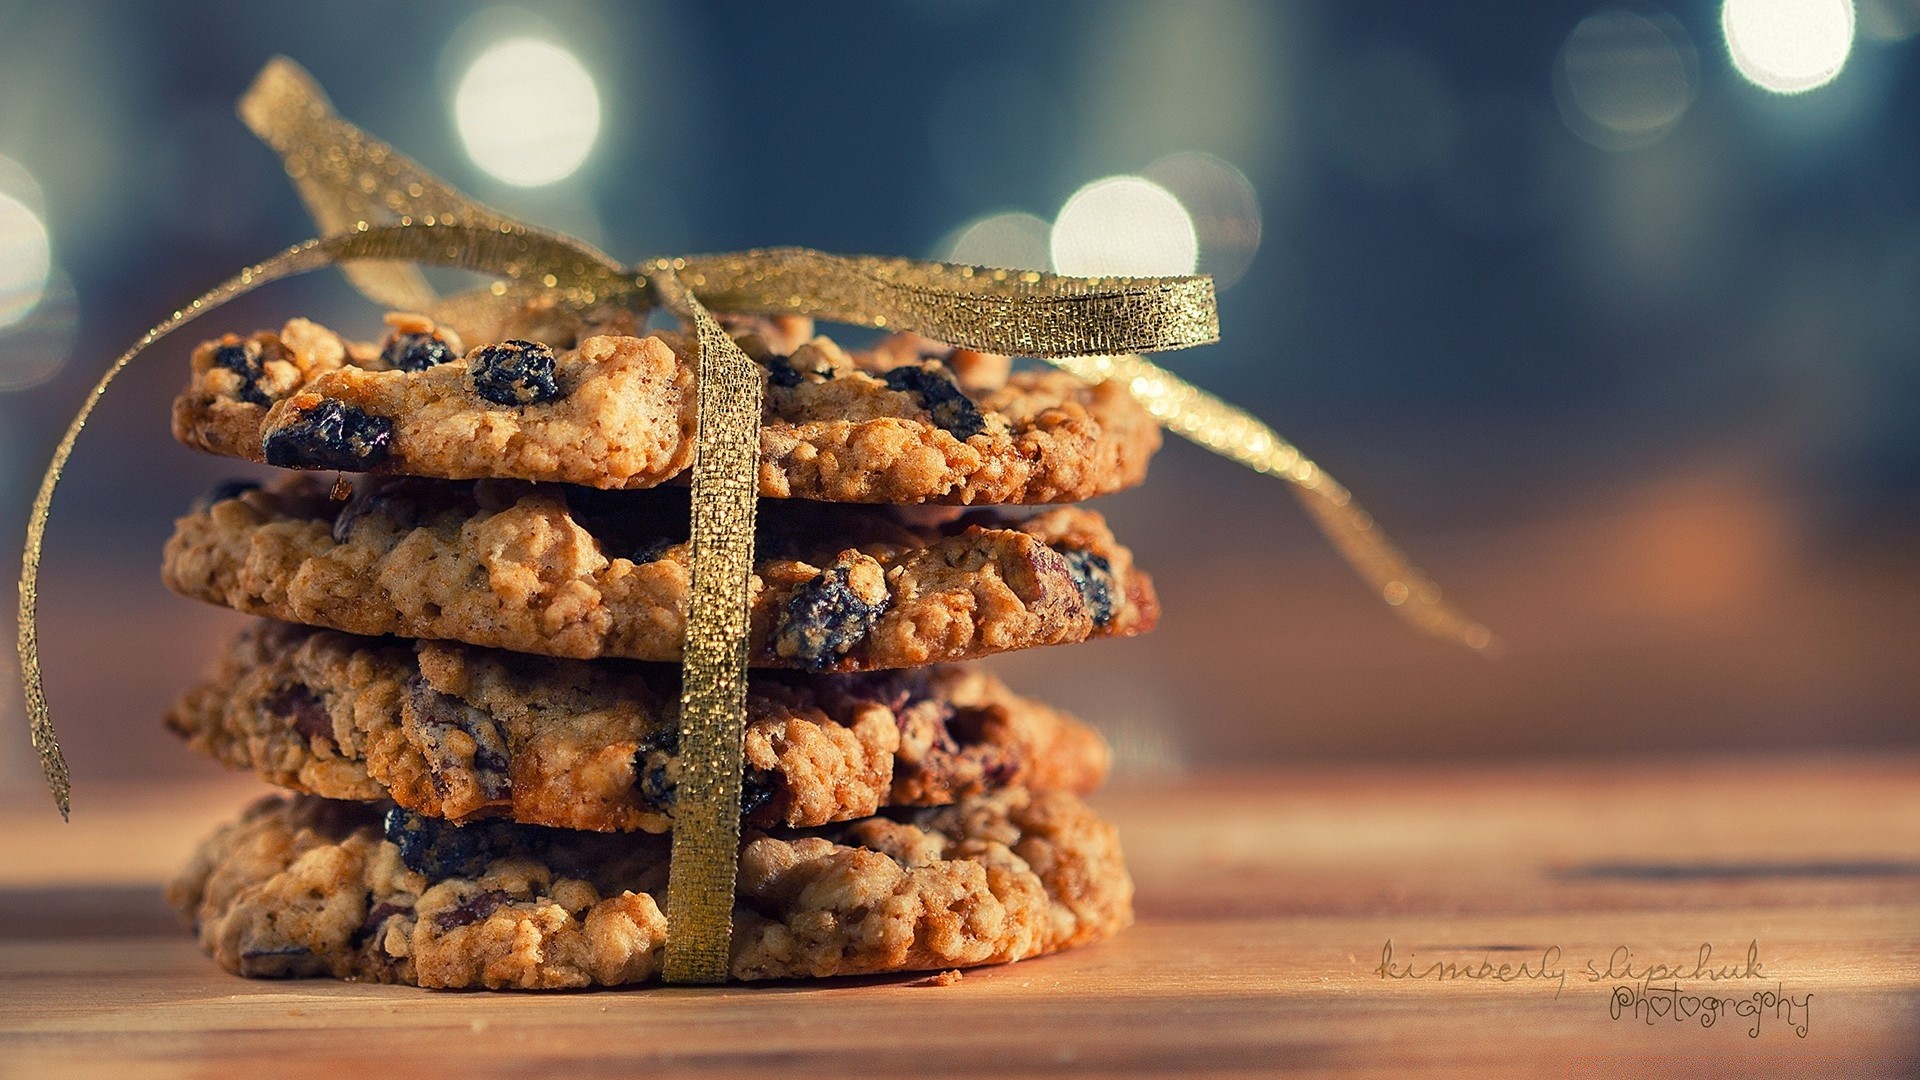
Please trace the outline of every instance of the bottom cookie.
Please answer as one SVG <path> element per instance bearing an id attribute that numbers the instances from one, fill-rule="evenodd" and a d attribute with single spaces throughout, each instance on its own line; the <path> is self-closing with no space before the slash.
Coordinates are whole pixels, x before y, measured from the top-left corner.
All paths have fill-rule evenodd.
<path id="1" fill-rule="evenodd" d="M 642 983 L 659 978 L 667 934 L 663 908 L 670 840 L 667 836 L 578 832 L 499 822 L 454 826 L 389 806 L 276 795 L 206 839 L 167 894 L 174 907 L 192 921 L 202 947 L 226 970 L 252 977 L 330 976 L 442 988 L 547 989 Z M 1070 793 L 1009 789 L 938 808 L 901 812 L 815 829 L 774 833 L 749 830 L 742 839 L 730 973 L 741 980 L 864 974 L 967 967 L 1016 961 L 1104 938 L 1131 922 L 1131 886 L 1113 829 Z"/>

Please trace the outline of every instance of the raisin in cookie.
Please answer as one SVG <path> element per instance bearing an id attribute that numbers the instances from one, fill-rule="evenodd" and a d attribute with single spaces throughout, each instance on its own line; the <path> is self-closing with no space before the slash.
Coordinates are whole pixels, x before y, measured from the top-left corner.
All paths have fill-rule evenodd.
<path id="1" fill-rule="evenodd" d="M 677 334 L 580 336 L 582 327 L 564 326 L 548 334 L 464 345 L 457 334 L 416 316 L 397 316 L 383 346 L 355 345 L 307 320 L 291 320 L 278 334 L 228 335 L 194 351 L 190 384 L 173 405 L 175 437 L 202 450 L 288 467 L 466 479 L 510 478 L 612 489 L 649 487 L 684 476 L 692 462 L 696 428 L 693 361 L 684 340 Z M 994 358 L 943 348 L 900 334 L 873 350 L 851 356 L 825 336 L 806 339 L 791 320 L 734 320 L 736 338 L 766 375 L 759 478 L 761 495 L 846 502 L 986 504 L 1075 502 L 1138 484 L 1160 440 L 1158 425 L 1121 385 L 1089 385 L 1055 370 L 1010 372 Z"/>
<path id="2" fill-rule="evenodd" d="M 390 800 L 433 817 L 458 820 L 498 817 L 570 830 L 667 832 L 677 777 L 678 668 L 637 662 L 560 660 L 437 642 L 366 638 L 263 621 L 234 638 L 210 680 L 187 694 L 166 719 L 195 749 L 285 787 L 334 799 Z M 742 811 L 750 826 L 814 826 L 871 815 L 888 806 L 939 805 L 1006 786 L 1090 791 L 1104 779 L 1109 753 L 1100 735 L 1079 721 L 1014 693 L 982 670 L 932 667 L 859 675 L 754 674 L 747 690 Z"/>
<path id="3" fill-rule="evenodd" d="M 686 491 L 612 492 L 510 481 L 468 482 L 363 476 L 349 499 L 335 501 L 328 483 L 311 474 L 296 474 L 222 499 L 179 520 L 165 551 L 163 577 L 173 591 L 252 614 L 355 633 L 450 640 L 520 652 L 583 659 L 610 656 L 666 661 L 680 659 L 690 575 Z M 1151 582 L 1094 511 L 1063 507 L 1017 521 L 992 510 L 973 510 L 934 525 L 938 515 L 888 508 L 768 499 L 760 508 L 749 644 L 752 665 L 843 672 L 910 667 L 1029 647 L 1141 633 L 1158 619 Z"/>
<path id="4" fill-rule="evenodd" d="M 396 808 L 302 797 L 269 797 L 206 840 L 169 891 L 170 903 L 192 922 L 201 945 L 226 970 L 252 977 L 330 976 L 446 988 L 545 989 L 637 983 L 659 978 L 667 929 L 663 908 L 670 840 L 662 835 L 573 832 L 503 822 L 455 826 Z M 1131 922 L 1131 885 L 1113 829 L 1067 792 L 1032 793 L 1016 788 L 936 809 L 911 811 L 801 832 L 746 832 L 740 852 L 730 970 L 736 980 L 812 977 L 968 967 L 1014 961 L 1106 938 Z"/>

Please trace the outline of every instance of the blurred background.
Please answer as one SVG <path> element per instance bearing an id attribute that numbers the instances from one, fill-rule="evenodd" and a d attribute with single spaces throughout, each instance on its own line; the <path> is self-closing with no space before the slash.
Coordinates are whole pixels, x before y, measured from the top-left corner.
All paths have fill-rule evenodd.
<path id="1" fill-rule="evenodd" d="M 1214 273 L 1225 341 L 1163 359 L 1183 375 L 1258 412 L 1341 479 L 1462 606 L 1500 633 L 1506 652 L 1493 661 L 1409 632 L 1347 570 L 1280 485 L 1174 442 L 1145 486 L 1099 504 L 1161 586 L 1163 626 L 1146 638 L 1005 656 L 993 664 L 1018 687 L 1079 711 L 1114 736 L 1128 772 L 1265 761 L 1872 750 L 1920 740 L 1920 0 L 1397 2 L 903 0 L 775 5 L 571 0 L 521 8 L 355 1 L 317 5 L 0 2 L 0 532 L 14 556 L 34 484 L 68 418 L 111 357 L 184 300 L 312 230 L 276 160 L 233 116 L 233 102 L 268 56 L 287 53 L 315 73 L 343 113 L 496 208 L 581 236 L 624 258 L 784 244 L 1086 273 Z M 174 515 L 235 466 L 174 445 L 166 417 L 196 339 L 305 316 L 372 338 L 380 316 L 329 272 L 261 291 L 152 350 L 106 399 L 73 461 L 51 526 L 41 621 L 50 696 L 81 794 L 99 782 L 215 773 L 162 731 L 158 718 L 242 618 L 165 593 L 156 566 Z M 11 664 L 0 670 L 0 789 L 40 798 Z"/>

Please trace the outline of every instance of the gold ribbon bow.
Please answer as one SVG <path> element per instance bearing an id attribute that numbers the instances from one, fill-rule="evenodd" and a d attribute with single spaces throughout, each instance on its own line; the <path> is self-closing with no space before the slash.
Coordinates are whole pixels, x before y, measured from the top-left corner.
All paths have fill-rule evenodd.
<path id="1" fill-rule="evenodd" d="M 1211 343 L 1219 337 L 1210 277 L 1081 278 L 881 257 L 842 257 L 794 247 L 656 260 L 632 270 L 576 239 L 524 226 L 476 202 L 336 114 L 311 77 L 286 57 L 269 61 L 239 104 L 240 116 L 275 149 L 324 235 L 244 270 L 155 326 L 105 372 L 59 442 L 32 507 L 20 583 L 19 653 L 33 744 L 63 817 L 69 810 L 69 778 L 50 720 L 39 664 L 36 621 L 38 572 L 52 495 L 81 429 L 110 383 L 141 351 L 198 316 L 270 281 L 336 264 L 376 304 L 426 312 L 455 327 L 493 317 L 544 291 L 575 311 L 601 306 L 664 307 L 694 331 L 698 378 L 692 526 L 693 568 L 684 657 L 679 780 L 668 888 L 669 931 L 664 976 L 670 982 L 717 982 L 726 979 L 738 842 L 750 571 L 757 482 L 761 374 L 708 312 L 793 313 L 858 325 L 910 330 L 959 347 L 1046 359 L 1093 382 L 1119 378 L 1164 426 L 1211 450 L 1288 481 L 1320 527 L 1374 589 L 1416 627 L 1482 650 L 1492 641 L 1486 630 L 1446 605 L 1430 581 L 1407 562 L 1338 484 L 1265 425 L 1135 354 Z M 506 279 L 486 288 L 442 299 L 414 264 L 477 270 Z"/>

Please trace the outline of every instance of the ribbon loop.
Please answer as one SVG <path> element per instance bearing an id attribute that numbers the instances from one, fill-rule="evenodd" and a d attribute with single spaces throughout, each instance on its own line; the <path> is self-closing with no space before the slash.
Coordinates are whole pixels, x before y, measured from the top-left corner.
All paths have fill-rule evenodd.
<path id="1" fill-rule="evenodd" d="M 340 235 L 385 224 L 419 223 L 425 226 L 513 232 L 537 232 L 474 199 L 336 113 L 323 90 L 301 66 L 283 55 L 268 61 L 239 101 L 237 112 L 250 129 L 280 155 L 287 172 L 322 237 Z M 372 302 L 387 307 L 428 313 L 438 322 L 458 326 L 497 324 L 505 314 L 542 292 L 544 283 L 533 279 L 524 288 L 482 289 L 443 299 L 404 255 L 385 261 L 370 256 L 341 267 L 351 284 Z M 541 233 L 550 240 L 564 241 L 565 251 L 526 250 L 521 262 L 544 271 L 594 262 L 618 274 L 621 264 L 576 239 Z M 561 297 L 562 304 L 599 302 L 576 295 Z M 540 264 L 549 254 L 560 258 L 552 267 Z"/>
<path id="2" fill-rule="evenodd" d="M 926 261 L 868 256 L 836 256 L 802 248 L 774 248 L 685 258 L 681 272 L 687 284 L 717 311 L 765 314 L 793 313 L 857 325 L 914 331 L 948 344 L 1002 354 L 1041 357 L 1171 350 L 1218 341 L 1218 326 L 1211 278 L 1204 276 L 1145 278 L 1074 278 L 1032 271 L 1001 270 Z"/>
<path id="3" fill-rule="evenodd" d="M 286 56 L 270 58 L 238 103 L 237 113 L 253 132 L 281 155 L 285 168 L 322 235 L 342 234 L 360 223 L 387 223 L 404 217 L 446 219 L 482 226 L 507 224 L 511 220 L 468 197 L 378 139 L 338 116 L 321 88 L 305 70 Z M 372 301 L 390 307 L 424 312 L 440 299 L 416 268 L 401 262 L 344 267 L 352 284 Z"/>

